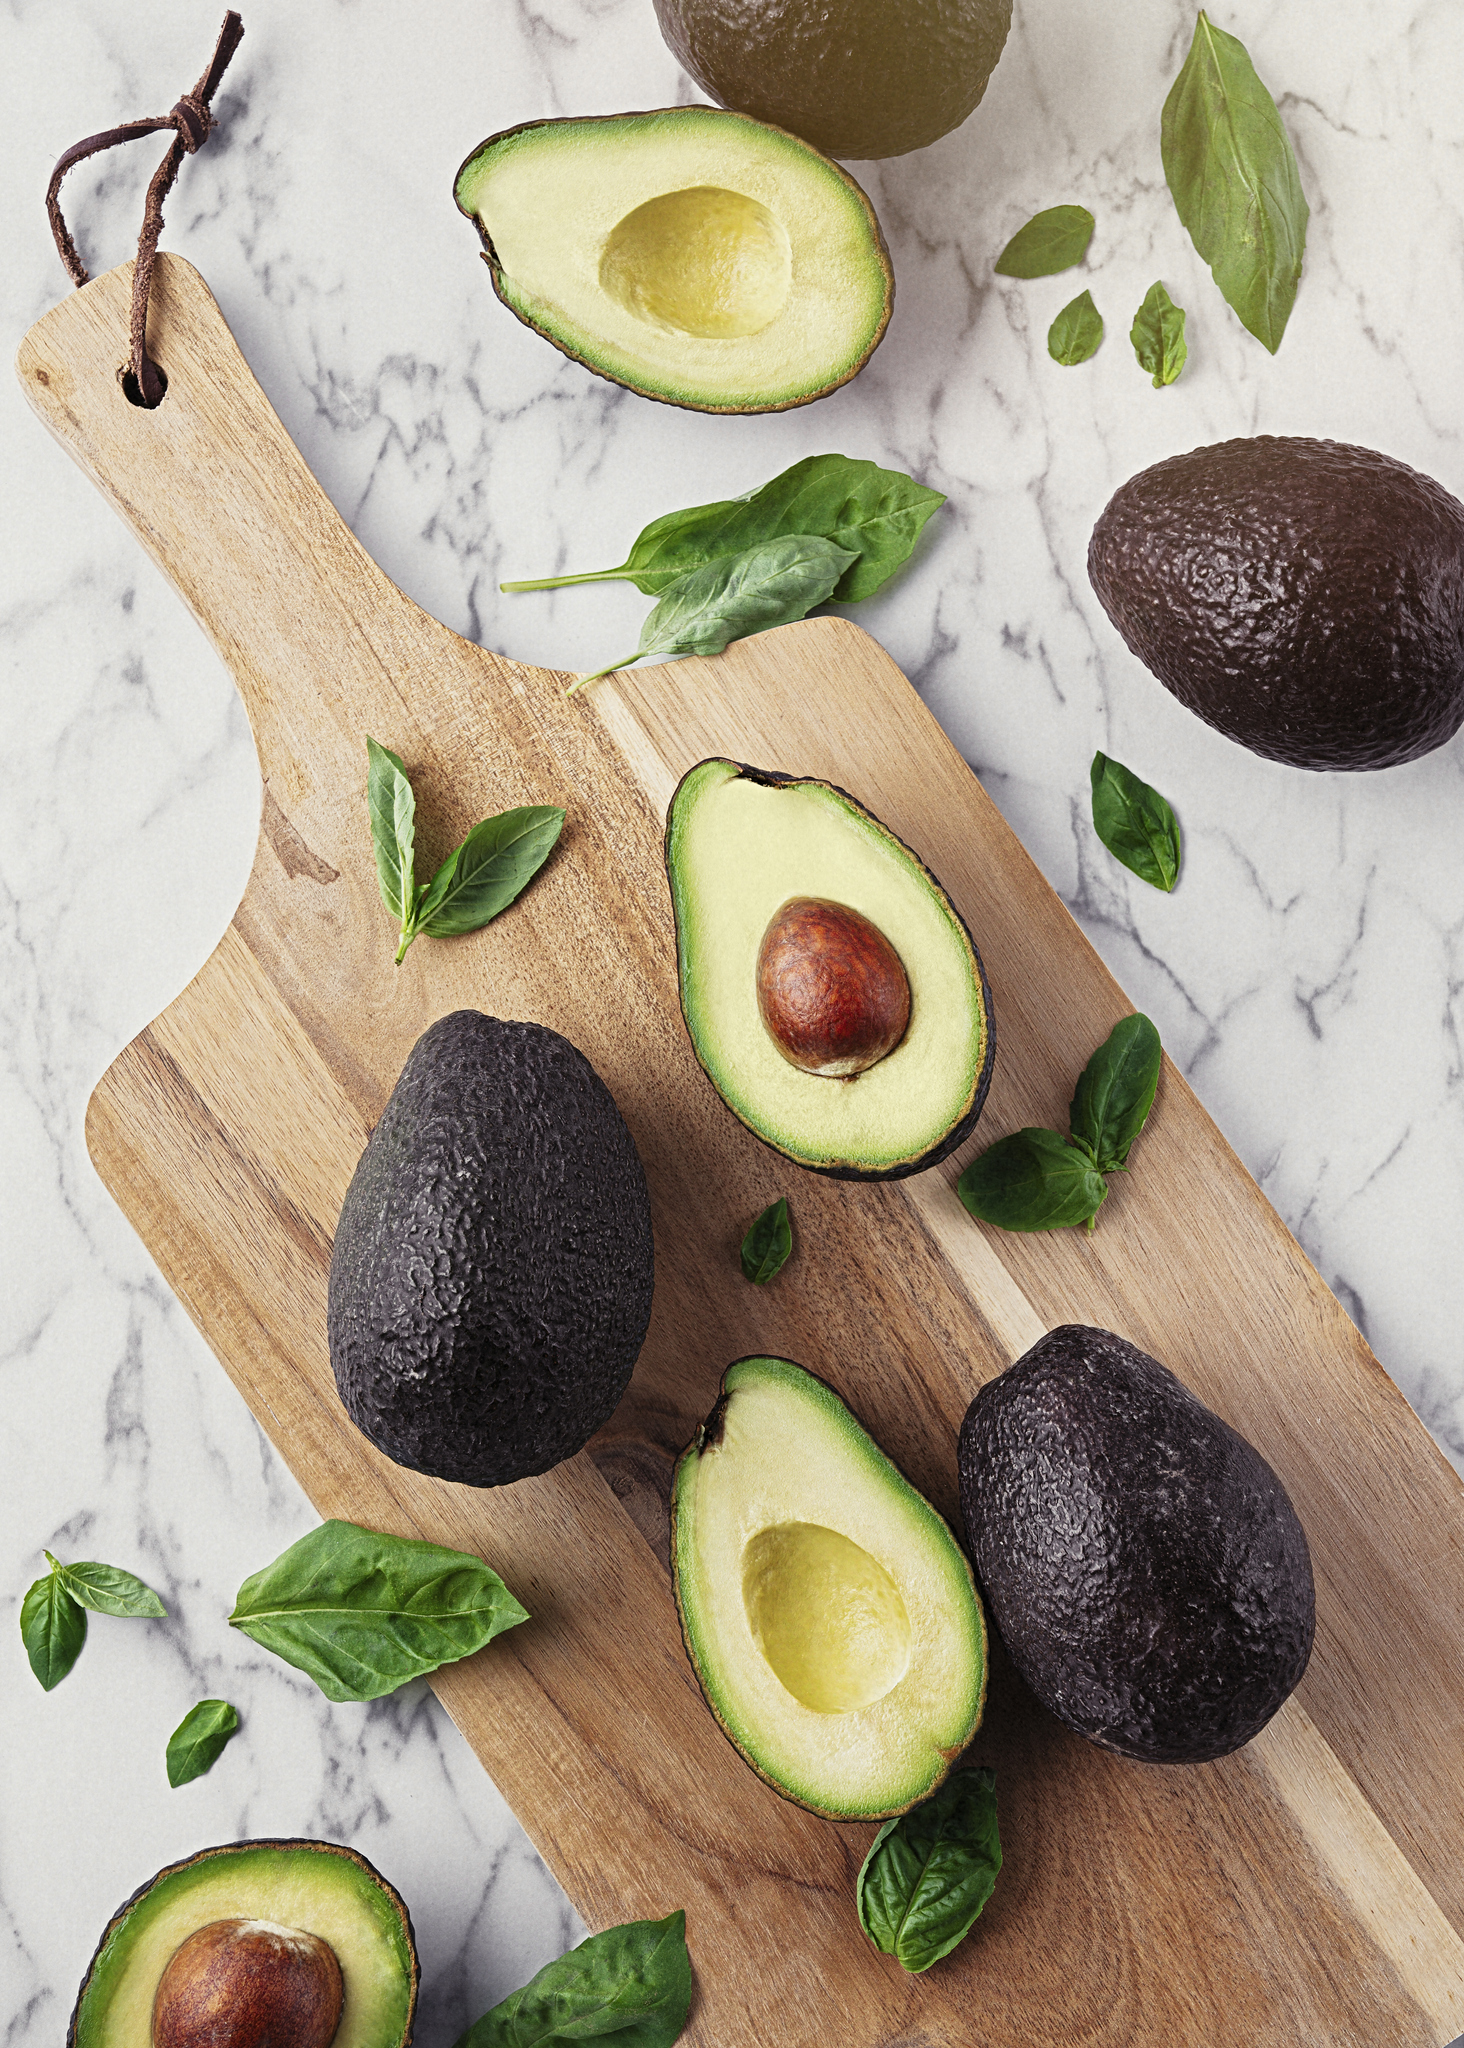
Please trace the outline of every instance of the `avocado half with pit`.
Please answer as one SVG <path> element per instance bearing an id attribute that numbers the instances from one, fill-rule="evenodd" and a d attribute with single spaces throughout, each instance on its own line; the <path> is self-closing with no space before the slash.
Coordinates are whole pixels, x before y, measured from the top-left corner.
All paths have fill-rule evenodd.
<path id="1" fill-rule="evenodd" d="M 937 880 L 908 847 L 848 793 L 823 780 L 790 777 L 714 757 L 685 775 L 669 807 L 664 849 L 677 936 L 681 1008 L 695 1054 L 727 1105 L 754 1134 L 801 1166 L 839 1179 L 897 1179 L 933 1166 L 961 1145 L 977 1123 L 989 1086 L 994 1050 L 990 991 L 972 935 Z M 821 1003 L 832 1015 L 831 1052 L 851 1001 L 868 1011 L 870 1063 L 850 1069 L 848 1060 L 800 1063 L 797 1036 Z M 890 1050 L 883 1027 L 897 1000 L 883 972 L 884 946 L 893 952 L 908 989 L 906 1020 Z M 774 1000 L 788 1013 L 781 1031 Z"/>
<path id="2" fill-rule="evenodd" d="M 786 409 L 825 395 L 858 373 L 884 334 L 893 304 L 893 274 L 879 223 L 864 192 L 838 165 L 795 136 L 732 111 L 693 106 L 618 115 L 532 122 L 486 139 L 460 166 L 454 188 L 457 205 L 477 226 L 496 293 L 521 320 L 585 367 L 646 396 L 699 411 L 752 412 Z"/>
<path id="3" fill-rule="evenodd" d="M 944 1520 L 888 1459 L 828 1384 L 788 1360 L 753 1356 L 734 1363 L 723 1377 L 718 1402 L 674 1470 L 671 1553 L 684 1640 L 703 1693 L 720 1725 L 754 1770 L 785 1797 L 830 1818 L 875 1818 L 903 1811 L 941 1783 L 981 1722 L 987 1679 L 985 1619 L 968 1562 Z"/>
<path id="4" fill-rule="evenodd" d="M 399 1894 L 362 1855 L 348 1847 L 310 1840 L 276 1838 L 210 1847 L 160 1871 L 126 1901 L 108 1923 L 81 1985 L 68 2030 L 67 2048 L 161 2048 L 173 2040 L 286 2039 L 300 2048 L 409 2048 L 420 1974 L 410 1916 Z M 229 2013 L 229 1999 L 257 2001 L 259 2011 Z M 229 1978 L 231 1946 L 239 1957 Z"/>

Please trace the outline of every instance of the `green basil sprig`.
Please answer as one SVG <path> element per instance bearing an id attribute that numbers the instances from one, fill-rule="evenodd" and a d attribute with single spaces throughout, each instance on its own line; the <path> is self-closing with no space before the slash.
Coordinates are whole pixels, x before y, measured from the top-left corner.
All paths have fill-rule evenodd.
<path id="1" fill-rule="evenodd" d="M 817 534 L 854 555 L 830 595 L 838 602 L 855 602 L 873 593 L 908 558 L 928 518 L 945 502 L 944 495 L 872 462 L 833 453 L 807 457 L 747 496 L 674 511 L 650 523 L 638 536 L 625 563 L 611 569 L 501 584 L 503 591 L 527 591 L 608 580 L 630 580 L 646 595 L 655 596 L 689 573 L 775 539 Z"/>
<path id="2" fill-rule="evenodd" d="M 1157 1031 L 1148 1018 L 1137 1012 L 1122 1020 L 1090 1059 L 1078 1081 L 1070 1110 L 1070 1139 L 1048 1129 L 1026 1128 L 996 1142 L 968 1165 L 957 1183 L 957 1194 L 968 1211 L 986 1223 L 1012 1231 L 1041 1231 L 1084 1224 L 1091 1230 L 1107 1191 L 1106 1175 L 1126 1169 L 1129 1154 L 1152 1108 L 1162 1065 L 1162 1049 Z"/>
<path id="3" fill-rule="evenodd" d="M 45 1690 L 52 1690 L 73 1668 L 87 1637 L 86 1609 L 117 1617 L 163 1617 L 168 1612 L 158 1595 L 133 1574 L 121 1568 L 93 1561 L 63 1565 L 48 1551 L 44 1552 L 51 1571 L 30 1586 L 21 1604 L 20 1627 L 31 1668 Z"/>
<path id="4" fill-rule="evenodd" d="M 474 1653 L 501 1632 L 530 1618 L 502 1581 L 479 1557 L 426 1542 L 376 1532 L 332 1519 L 304 1537 L 240 1586 L 230 1624 L 309 1676 L 332 1702 L 367 1701 L 391 1692 L 409 1680 Z"/>
<path id="5" fill-rule="evenodd" d="M 560 835 L 566 812 L 558 806 L 520 807 L 480 822 L 445 860 L 428 883 L 417 885 L 414 872 L 415 798 L 401 758 L 368 736 L 368 805 L 380 893 L 385 906 L 400 928 L 396 965 L 419 933 L 448 938 L 480 929 L 511 904 L 540 870 Z"/>
<path id="6" fill-rule="evenodd" d="M 1047 342 L 1049 355 L 1059 364 L 1074 366 L 1092 358 L 1104 337 L 1104 323 L 1089 291 L 1085 290 L 1060 311 L 1050 326 Z"/>
<path id="7" fill-rule="evenodd" d="M 1154 388 L 1162 388 L 1175 382 L 1183 370 L 1187 359 L 1187 343 L 1185 337 L 1185 311 L 1173 303 L 1162 282 L 1157 281 L 1149 289 L 1133 322 L 1130 338 L 1140 367 L 1151 374 Z"/>
<path id="8" fill-rule="evenodd" d="M 209 1771 L 239 1726 L 238 1712 L 229 1702 L 207 1698 L 191 1708 L 168 1741 L 165 1757 L 169 1785 L 175 1789 Z"/>
<path id="9" fill-rule="evenodd" d="M 1046 209 L 1033 216 L 1008 242 L 994 264 L 995 273 L 1025 280 L 1055 274 L 1079 263 L 1085 255 L 1095 227 L 1094 215 L 1082 206 L 1067 204 Z"/>
<path id="10" fill-rule="evenodd" d="M 1223 295 L 1248 330 L 1275 354 L 1294 303 L 1303 260 L 1309 210 L 1292 146 L 1274 102 L 1240 41 L 1215 27 L 1201 9 L 1188 56 L 1165 101 L 1160 127 L 1163 168 L 1178 214 Z"/>
<path id="11" fill-rule="evenodd" d="M 1093 824 L 1098 837 L 1123 865 L 1151 886 L 1166 892 L 1172 891 L 1178 878 L 1182 856 L 1181 832 L 1174 811 L 1163 796 L 1122 764 L 1096 751 L 1090 769 Z"/>
<path id="12" fill-rule="evenodd" d="M 786 1197 L 780 1197 L 760 1213 L 749 1228 L 741 1244 L 740 1261 L 743 1274 L 753 1285 L 765 1285 L 781 1271 L 793 1249 L 788 1203 Z"/>
<path id="13" fill-rule="evenodd" d="M 685 1912 L 678 1910 L 661 1921 L 637 1921 L 603 1931 L 546 1966 L 525 1986 L 481 2018 L 461 2036 L 455 2048 L 561 2048 L 593 2038 L 612 2036 L 617 2048 L 671 2048 L 686 2026 L 691 1996 L 691 1965 L 685 1937 Z"/>
<path id="14" fill-rule="evenodd" d="M 956 1770 L 932 1796 L 881 1827 L 862 1866 L 856 1883 L 856 1902 L 861 1926 L 878 1951 L 893 1956 L 908 1973 L 922 1973 L 951 1952 L 970 1930 L 993 1891 L 1002 1863 L 993 1770 L 982 1767 Z"/>
<path id="15" fill-rule="evenodd" d="M 81 1606 L 106 1615 L 125 1618 L 162 1618 L 168 1611 L 159 1596 L 139 1578 L 125 1569 L 98 1562 L 82 1562 L 63 1566 L 46 1551 L 45 1555 L 65 1588 Z"/>

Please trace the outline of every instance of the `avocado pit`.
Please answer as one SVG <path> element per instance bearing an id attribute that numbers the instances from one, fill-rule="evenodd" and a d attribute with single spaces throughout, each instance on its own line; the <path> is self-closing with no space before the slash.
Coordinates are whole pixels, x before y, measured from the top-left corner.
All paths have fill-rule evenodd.
<path id="1" fill-rule="evenodd" d="M 152 2010 L 152 2048 L 273 2048 L 287 2042 L 291 2048 L 328 2048 L 339 2026 L 344 1994 L 340 1965 L 332 1947 L 314 1933 L 260 1919 L 222 1918 L 197 1927 L 174 1951 L 159 1978 Z"/>
<path id="2" fill-rule="evenodd" d="M 600 282 L 607 295 L 637 319 L 668 334 L 732 340 L 760 333 L 781 313 L 792 284 L 792 247 L 783 225 L 758 201 L 740 193 L 710 185 L 661 193 L 624 216 L 607 237 L 600 260 Z"/>
<path id="3" fill-rule="evenodd" d="M 763 1024 L 783 1057 L 801 1070 L 822 1077 L 851 1079 L 886 1057 L 901 1041 L 910 1022 L 910 984 L 900 957 L 879 927 L 853 907 L 817 897 L 792 897 L 774 914 L 763 936 L 757 959 L 757 997 Z"/>

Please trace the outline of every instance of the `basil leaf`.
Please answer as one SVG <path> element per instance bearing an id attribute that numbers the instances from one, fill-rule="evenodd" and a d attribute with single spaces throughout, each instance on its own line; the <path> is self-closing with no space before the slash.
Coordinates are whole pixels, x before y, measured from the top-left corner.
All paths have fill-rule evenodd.
<path id="1" fill-rule="evenodd" d="M 996 1142 L 968 1165 L 957 1183 L 957 1195 L 971 1214 L 992 1225 L 1013 1231 L 1041 1231 L 1091 1222 L 1106 1195 L 1106 1184 L 1090 1159 L 1051 1130 L 1028 1127 Z"/>
<path id="2" fill-rule="evenodd" d="M 566 813 L 560 806 L 533 806 L 514 809 L 480 822 L 442 866 L 417 905 L 416 928 L 432 936 L 453 936 L 480 929 L 512 903 L 543 866 L 559 837 Z"/>
<path id="3" fill-rule="evenodd" d="M 792 1236 L 787 1199 L 781 1197 L 758 1215 L 743 1238 L 740 1254 L 741 1269 L 745 1277 L 755 1285 L 766 1285 L 782 1268 L 792 1251 Z"/>
<path id="4" fill-rule="evenodd" d="M 414 886 L 414 840 L 415 798 L 401 759 L 368 736 L 368 805 L 380 893 L 386 909 L 398 922 L 403 942 L 397 956 L 398 964 L 410 941 L 416 897 Z"/>
<path id="5" fill-rule="evenodd" d="M 878 1951 L 893 1956 L 908 1973 L 921 1973 L 951 1952 L 968 1933 L 993 1891 L 1002 1862 L 993 1770 L 983 1767 L 956 1770 L 932 1796 L 881 1827 L 856 1879 L 856 1904 L 861 1925 Z"/>
<path id="6" fill-rule="evenodd" d="M 175 1789 L 209 1771 L 239 1726 L 237 1710 L 225 1700 L 205 1699 L 191 1708 L 168 1741 L 165 1760 L 169 1785 Z"/>
<path id="7" fill-rule="evenodd" d="M 1082 206 L 1067 204 L 1038 211 L 1008 242 L 993 265 L 996 274 L 1029 280 L 1061 272 L 1083 261 L 1095 227 L 1094 215 Z"/>
<path id="8" fill-rule="evenodd" d="M 1091 358 L 1101 344 L 1104 334 L 1103 322 L 1089 291 L 1085 291 L 1060 311 L 1050 326 L 1047 343 L 1049 355 L 1060 364 L 1074 366 Z"/>
<path id="9" fill-rule="evenodd" d="M 1175 383 L 1187 362 L 1187 343 L 1185 339 L 1185 311 L 1173 304 L 1162 282 L 1156 282 L 1149 290 L 1134 320 L 1130 336 L 1140 368 L 1151 373 L 1154 389 Z"/>
<path id="10" fill-rule="evenodd" d="M 455 2048 L 554 2048 L 591 2039 L 613 2037 L 617 2048 L 671 2048 L 686 2026 L 691 1996 L 691 1966 L 685 1938 L 685 1914 L 680 1909 L 661 1921 L 636 1921 L 604 1931 L 547 1965 L 525 1986 L 481 2018 L 462 2035 Z"/>
<path id="11" fill-rule="evenodd" d="M 1162 795 L 1123 765 L 1098 751 L 1090 766 L 1093 824 L 1098 837 L 1123 865 L 1147 883 L 1165 892 L 1172 891 L 1179 876 L 1182 854 L 1180 829 L 1174 811 Z"/>
<path id="12" fill-rule="evenodd" d="M 570 686 L 570 692 L 649 655 L 719 654 L 731 640 L 803 618 L 812 606 L 826 600 L 856 555 L 817 535 L 795 535 L 767 542 L 692 572 L 669 586 L 645 622 L 637 652 L 580 678 Z"/>
<path id="13" fill-rule="evenodd" d="M 112 1616 L 156 1618 L 166 1616 L 167 1609 L 158 1595 L 135 1575 L 121 1568 L 94 1562 L 85 1562 L 62 1565 L 45 1552 L 62 1584 L 80 1606 Z"/>
<path id="14" fill-rule="evenodd" d="M 33 1673 L 44 1689 L 50 1691 L 69 1673 L 81 1651 L 87 1632 L 86 1614 L 64 1586 L 54 1565 L 50 1573 L 32 1584 L 23 1599 L 20 1615 L 20 1630 Z"/>
<path id="15" fill-rule="evenodd" d="M 1215 27 L 1201 9 L 1189 54 L 1164 103 L 1161 125 L 1161 152 L 1165 176 L 1178 213 L 1222 294 L 1248 330 L 1274 355 L 1279 345 L 1294 302 L 1303 261 L 1309 211 L 1292 146 L 1274 102 L 1240 41 Z"/>
<path id="16" fill-rule="evenodd" d="M 1162 1048 L 1157 1030 L 1147 1017 L 1137 1012 L 1121 1020 L 1101 1047 L 1093 1054 L 1078 1081 L 1070 1110 L 1072 1141 L 1088 1150 L 1103 1174 L 1124 1170 L 1132 1145 L 1143 1128 L 1154 1099 L 1162 1065 Z"/>
<path id="17" fill-rule="evenodd" d="M 474 1653 L 502 1631 L 529 1618 L 498 1576 L 476 1556 L 422 1541 L 373 1532 L 343 1521 L 330 1519 L 242 1584 L 229 1623 L 312 1678 L 327 1698 L 337 1702 L 369 1700 L 391 1692 L 407 1681 Z"/>

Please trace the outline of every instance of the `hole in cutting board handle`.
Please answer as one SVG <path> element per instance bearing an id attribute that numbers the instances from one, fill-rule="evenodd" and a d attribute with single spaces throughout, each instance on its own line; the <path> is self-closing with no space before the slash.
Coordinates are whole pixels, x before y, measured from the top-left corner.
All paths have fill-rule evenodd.
<path id="1" fill-rule="evenodd" d="M 122 366 L 118 372 L 118 379 L 124 394 L 130 404 L 141 409 L 156 410 L 156 406 L 149 406 L 143 394 L 135 372 L 128 366 Z M 161 389 L 157 403 L 161 404 L 162 398 L 166 396 L 168 381 L 166 373 L 160 365 L 155 365 Z"/>

